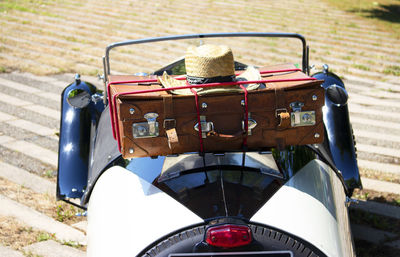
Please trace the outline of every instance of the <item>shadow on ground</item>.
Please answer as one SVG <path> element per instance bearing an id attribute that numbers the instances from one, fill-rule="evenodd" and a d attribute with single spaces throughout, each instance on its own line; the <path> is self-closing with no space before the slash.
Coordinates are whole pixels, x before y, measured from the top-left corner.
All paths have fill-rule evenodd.
<path id="1" fill-rule="evenodd" d="M 400 23 L 400 4 L 390 4 L 386 5 L 382 4 L 384 5 L 379 5 L 372 9 L 354 9 L 350 10 L 350 12 L 362 14 L 364 17 L 378 19 L 385 21 L 396 23 Z"/>
<path id="2" fill-rule="evenodd" d="M 400 253 L 400 251 L 397 249 L 386 246 L 384 246 L 378 242 L 376 243 L 378 244 L 373 244 L 370 242 L 355 239 L 356 256 L 361 257 L 398 257 Z"/>

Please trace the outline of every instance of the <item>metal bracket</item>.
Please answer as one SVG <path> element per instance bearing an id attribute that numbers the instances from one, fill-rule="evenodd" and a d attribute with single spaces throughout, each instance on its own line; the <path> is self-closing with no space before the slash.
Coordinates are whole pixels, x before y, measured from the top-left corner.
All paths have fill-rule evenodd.
<path id="1" fill-rule="evenodd" d="M 251 113 L 248 113 L 248 131 L 247 135 L 249 136 L 252 135 L 252 131 L 251 130 L 255 128 L 257 126 L 257 122 L 253 119 L 251 119 Z M 243 120 L 242 122 L 242 128 L 243 132 L 245 129 L 245 125 Z"/>
<path id="2" fill-rule="evenodd" d="M 207 122 L 206 120 L 206 116 L 200 116 L 200 120 L 202 133 L 202 138 L 207 138 L 207 133 L 214 130 L 214 126 L 213 122 Z M 199 125 L 197 122 L 194 127 L 195 130 L 198 131 L 199 131 Z"/>
<path id="3" fill-rule="evenodd" d="M 347 196 L 346 197 L 345 203 L 346 207 L 350 207 L 351 204 L 357 204 L 359 203 L 358 199 L 351 198 Z"/>
<path id="4" fill-rule="evenodd" d="M 294 102 L 290 104 L 290 106 L 293 111 L 291 114 L 291 126 L 293 127 L 306 126 L 311 126 L 316 124 L 315 111 L 302 111 L 302 106 L 303 108 L 304 104 L 300 102 Z"/>
<path id="5" fill-rule="evenodd" d="M 157 121 L 156 120 L 159 114 L 155 113 L 148 113 L 144 115 L 144 117 L 147 121 L 148 122 L 135 123 L 132 125 L 133 135 L 134 138 L 146 138 L 155 137 L 159 136 L 159 125 Z"/>
<path id="6" fill-rule="evenodd" d="M 290 106 L 294 112 L 301 112 L 301 110 L 304 105 L 304 103 L 298 102 L 293 102 L 289 104 L 291 105 Z"/>

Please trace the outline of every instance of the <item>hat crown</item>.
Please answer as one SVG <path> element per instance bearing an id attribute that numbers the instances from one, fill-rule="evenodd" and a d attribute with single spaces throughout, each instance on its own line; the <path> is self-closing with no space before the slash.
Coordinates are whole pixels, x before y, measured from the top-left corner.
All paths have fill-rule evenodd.
<path id="1" fill-rule="evenodd" d="M 206 44 L 198 47 L 189 47 L 186 54 L 185 59 L 186 72 L 188 76 L 204 78 L 222 77 L 227 76 L 231 76 L 235 74 L 234 64 L 234 60 L 232 50 L 228 46 L 222 45 L 216 45 Z"/>

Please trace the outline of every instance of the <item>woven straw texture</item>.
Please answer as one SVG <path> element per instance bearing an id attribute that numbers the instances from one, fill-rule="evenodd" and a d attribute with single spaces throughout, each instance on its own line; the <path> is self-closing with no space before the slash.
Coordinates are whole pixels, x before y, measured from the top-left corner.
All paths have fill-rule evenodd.
<path id="1" fill-rule="evenodd" d="M 230 76 L 235 74 L 234 65 L 234 61 L 233 54 L 231 50 L 228 46 L 220 45 L 214 45 L 207 44 L 197 47 L 189 47 L 186 53 L 185 59 L 185 63 L 187 75 L 196 77 L 209 78 L 220 76 Z"/>
<path id="2" fill-rule="evenodd" d="M 235 76 L 233 53 L 229 47 L 221 45 L 203 45 L 198 47 L 190 47 L 187 51 L 185 58 L 185 63 L 187 75 L 190 76 L 206 78 L 212 78 L 220 76 Z M 212 88 L 196 88 L 197 93 L 200 95 L 215 93 L 238 92 L 244 91 L 237 85 L 231 85 L 233 86 L 228 86 Z M 166 88 L 186 86 L 186 80 L 177 80 L 170 76 L 165 71 L 162 76 L 158 77 L 158 81 Z M 261 76 L 258 70 L 251 66 L 249 66 L 245 72 L 244 72 L 235 79 L 242 79 L 240 80 L 253 81 L 260 80 Z M 190 89 L 179 89 L 177 90 L 172 90 L 171 93 L 179 95 L 191 95 L 193 94 Z M 247 90 L 254 90 L 258 88 L 260 84 L 251 84 L 246 86 Z"/>

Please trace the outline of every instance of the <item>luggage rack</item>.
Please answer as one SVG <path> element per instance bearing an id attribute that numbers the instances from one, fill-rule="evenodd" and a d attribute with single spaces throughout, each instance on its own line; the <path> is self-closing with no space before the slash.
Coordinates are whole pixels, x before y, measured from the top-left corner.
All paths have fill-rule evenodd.
<path id="1" fill-rule="evenodd" d="M 175 36 L 157 37 L 140 39 L 136 40 L 130 40 L 118 42 L 111 44 L 106 47 L 105 55 L 102 57 L 103 63 L 104 74 L 103 78 L 105 90 L 105 92 L 107 88 L 108 76 L 111 72 L 110 63 L 110 52 L 113 48 L 130 45 L 150 43 L 156 42 L 189 39 L 213 38 L 236 37 L 255 37 L 278 38 L 290 38 L 299 39 L 302 43 L 302 70 L 305 74 L 309 75 L 310 70 L 309 65 L 309 48 L 306 43 L 306 39 L 302 35 L 295 33 L 281 33 L 249 32 L 234 32 L 232 33 L 213 33 L 191 34 L 181 35 Z M 108 99 L 104 98 L 105 104 Z"/>

